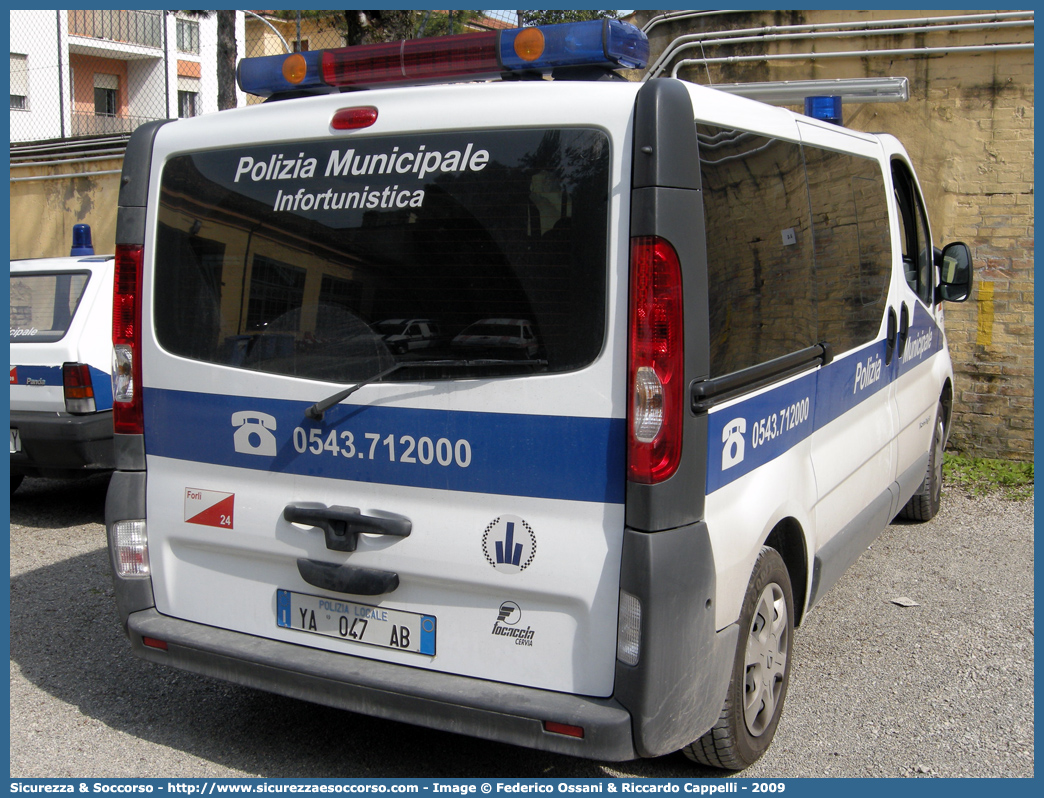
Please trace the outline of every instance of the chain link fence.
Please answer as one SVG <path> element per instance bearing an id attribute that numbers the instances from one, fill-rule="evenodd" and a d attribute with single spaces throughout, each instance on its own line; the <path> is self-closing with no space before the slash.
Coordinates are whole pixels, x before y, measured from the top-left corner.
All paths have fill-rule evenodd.
<path id="1" fill-rule="evenodd" d="M 337 47 L 353 44 L 517 27 L 519 11 L 330 11 L 241 11 L 231 12 L 132 10 L 11 10 L 10 82 L 11 86 L 10 141 L 15 144 L 107 136 L 124 138 L 147 121 L 198 115 L 219 110 L 219 60 L 231 65 L 240 58 Z M 233 102 L 238 106 L 261 101 L 236 90 Z"/>

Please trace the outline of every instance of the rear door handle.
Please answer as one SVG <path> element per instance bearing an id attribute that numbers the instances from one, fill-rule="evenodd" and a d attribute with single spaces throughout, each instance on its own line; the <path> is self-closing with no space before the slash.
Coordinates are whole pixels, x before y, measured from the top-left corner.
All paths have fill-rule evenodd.
<path id="1" fill-rule="evenodd" d="M 900 359 L 904 356 L 905 348 L 908 339 L 910 319 L 907 305 L 903 303 L 900 313 L 898 336 L 898 355 Z"/>
<path id="2" fill-rule="evenodd" d="M 297 564 L 300 575 L 307 583 L 321 589 L 339 593 L 372 596 L 381 595 L 392 592 L 399 586 L 399 578 L 397 573 L 336 563 L 330 563 L 299 557 Z"/>
<path id="3" fill-rule="evenodd" d="M 359 534 L 372 534 L 405 537 L 410 535 L 413 523 L 408 519 L 381 518 L 362 514 L 357 508 L 337 506 L 328 507 L 317 503 L 291 503 L 284 508 L 283 516 L 286 521 L 320 528 L 324 531 L 327 548 L 336 551 L 352 552 L 356 550 Z"/>
<path id="4" fill-rule="evenodd" d="M 887 322 L 886 356 L 884 364 L 889 365 L 892 361 L 896 347 L 898 331 L 898 324 L 895 309 L 890 307 L 888 311 Z"/>

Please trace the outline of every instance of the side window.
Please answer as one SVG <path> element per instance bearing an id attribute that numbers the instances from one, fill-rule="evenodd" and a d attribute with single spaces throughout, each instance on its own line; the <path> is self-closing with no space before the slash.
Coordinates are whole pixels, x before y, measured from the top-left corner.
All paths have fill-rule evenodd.
<path id="1" fill-rule="evenodd" d="M 718 376 L 747 368 L 810 346 L 816 343 L 811 225 L 802 152 L 798 143 L 759 136 L 748 132 L 697 124 L 707 237 L 711 375 Z"/>
<path id="2" fill-rule="evenodd" d="M 896 197 L 899 213 L 903 268 L 907 284 L 921 299 L 926 305 L 931 306 L 933 295 L 932 244 L 928 236 L 928 227 L 924 207 L 912 175 L 902 162 L 893 160 L 892 171 Z"/>
<path id="3" fill-rule="evenodd" d="M 878 333 L 884 316 L 891 271 L 890 235 L 884 178 L 878 163 L 871 159 L 805 146 L 805 151 L 814 243 L 817 329 L 818 340 L 828 342 L 839 353 L 871 341 Z"/>

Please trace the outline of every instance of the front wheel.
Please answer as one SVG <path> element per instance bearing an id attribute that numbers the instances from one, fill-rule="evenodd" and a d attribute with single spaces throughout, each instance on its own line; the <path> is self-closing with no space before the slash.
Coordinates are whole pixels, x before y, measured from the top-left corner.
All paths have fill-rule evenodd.
<path id="1" fill-rule="evenodd" d="M 752 764 L 767 750 L 774 736 L 784 704 L 791 668 L 792 636 L 795 620 L 791 585 L 788 572 L 779 554 L 772 548 L 762 547 L 745 596 L 739 621 L 741 630 L 730 684 L 718 722 L 710 731 L 682 750 L 689 759 L 705 765 L 732 770 L 740 770 Z"/>
<path id="2" fill-rule="evenodd" d="M 941 494 L 943 479 L 944 448 L 945 438 L 944 417 L 944 406 L 940 403 L 937 410 L 927 468 L 925 477 L 915 493 L 899 513 L 899 517 L 906 520 L 923 521 L 931 520 L 938 512 L 941 506 Z"/>

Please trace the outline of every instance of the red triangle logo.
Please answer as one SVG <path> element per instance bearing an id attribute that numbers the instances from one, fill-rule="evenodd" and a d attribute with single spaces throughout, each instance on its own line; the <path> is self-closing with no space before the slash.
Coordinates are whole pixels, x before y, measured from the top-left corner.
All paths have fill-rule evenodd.
<path id="1" fill-rule="evenodd" d="M 233 529 L 234 499 L 234 494 L 230 494 L 225 498 L 194 516 L 185 520 L 188 523 Z"/>

